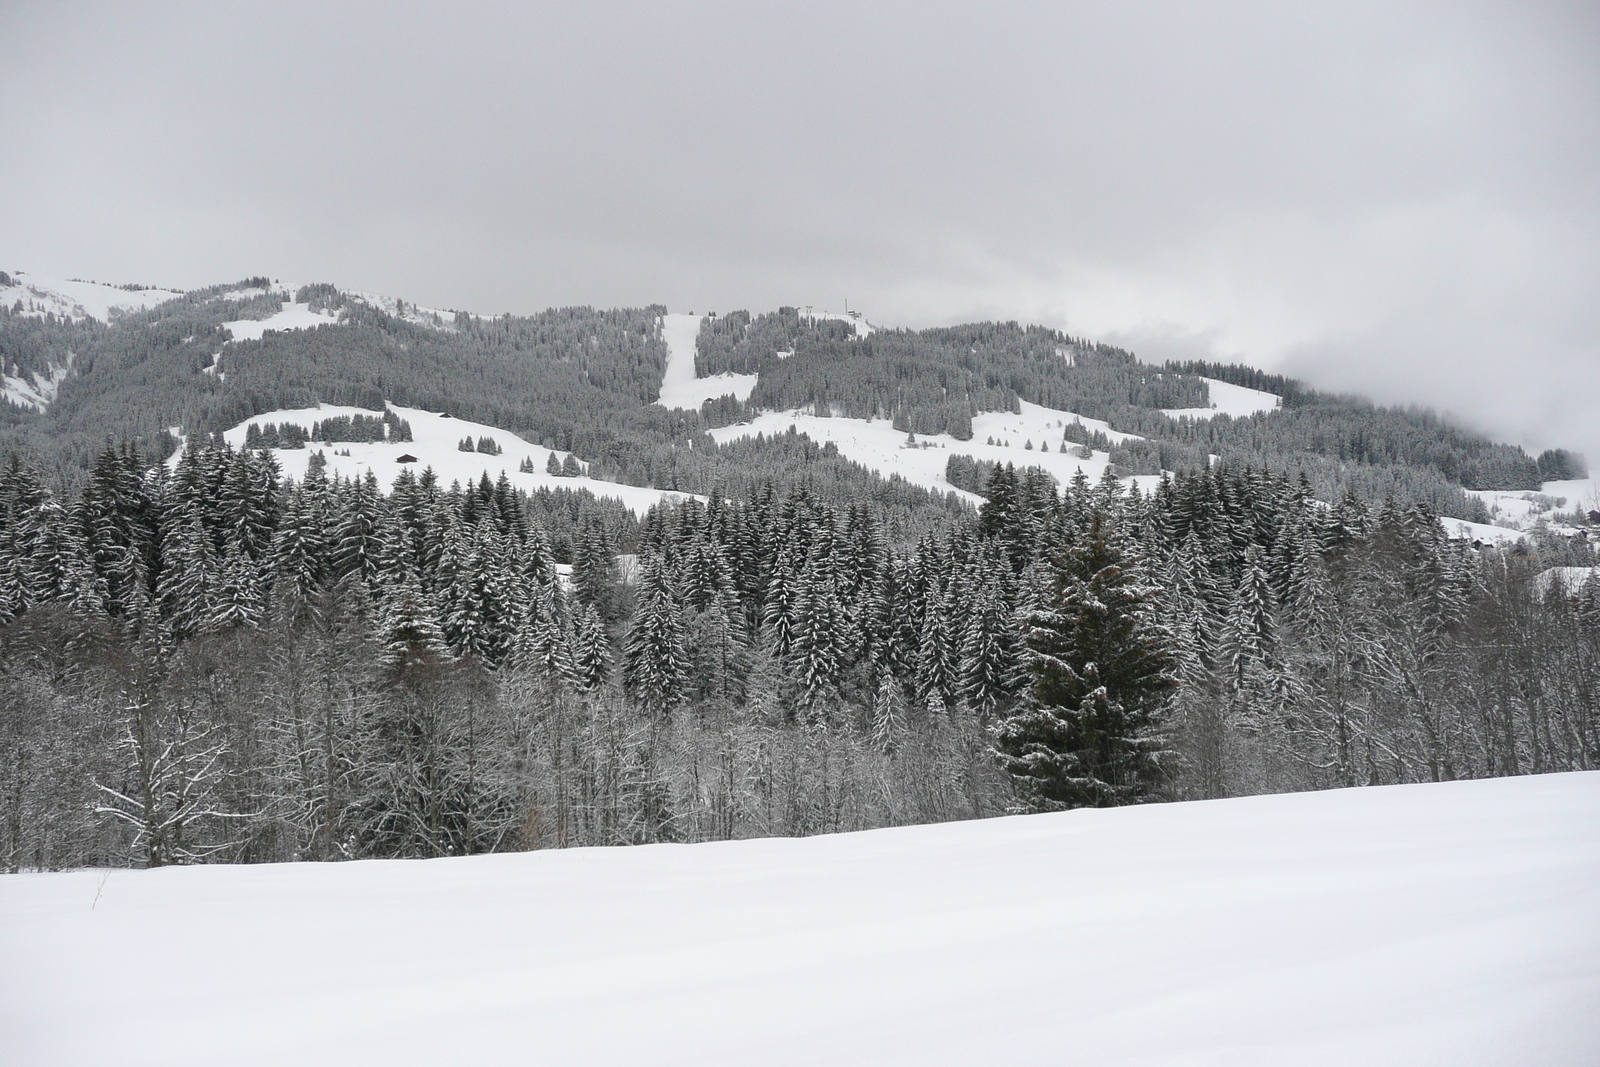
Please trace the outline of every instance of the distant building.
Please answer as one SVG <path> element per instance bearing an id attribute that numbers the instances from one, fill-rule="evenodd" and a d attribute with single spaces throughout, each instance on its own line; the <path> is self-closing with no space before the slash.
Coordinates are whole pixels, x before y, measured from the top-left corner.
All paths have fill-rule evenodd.
<path id="1" fill-rule="evenodd" d="M 418 461 L 416 456 L 409 454 L 402 454 L 396 458 L 396 463 L 414 463 Z"/>

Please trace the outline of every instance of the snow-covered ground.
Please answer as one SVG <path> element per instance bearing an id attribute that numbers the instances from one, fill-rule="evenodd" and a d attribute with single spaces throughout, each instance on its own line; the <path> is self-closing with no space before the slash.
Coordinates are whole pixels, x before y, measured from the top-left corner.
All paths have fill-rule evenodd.
<path id="1" fill-rule="evenodd" d="M 179 296 L 180 292 L 161 289 L 127 290 L 99 283 L 50 278 L 29 272 L 9 271 L 14 284 L 0 288 L 0 304 L 12 309 L 21 300 L 23 314 L 41 317 L 45 314 L 56 314 L 74 319 L 91 318 L 108 322 L 113 311 L 132 311 L 145 309 Z"/>
<path id="2" fill-rule="evenodd" d="M 878 329 L 857 312 L 835 312 L 805 307 L 800 307 L 800 318 L 818 321 L 826 320 L 841 321 L 853 326 L 857 337 L 864 338 L 871 336 Z"/>
<path id="3" fill-rule="evenodd" d="M 314 441 L 302 449 L 272 449 L 286 477 L 302 480 L 312 453 L 320 451 L 326 457 L 328 475 L 338 474 L 347 479 L 363 477 L 371 469 L 386 492 L 402 469 L 408 467 L 416 474 L 431 465 L 442 484 L 477 482 L 485 472 L 493 481 L 504 470 L 514 487 L 532 491 L 541 488 L 587 490 L 598 498 L 617 499 L 639 516 L 658 503 L 691 495 L 597 480 L 589 477 L 557 477 L 546 472 L 551 454 L 561 463 L 569 454 L 528 443 L 511 431 L 418 409 L 390 405 L 390 409 L 412 426 L 413 442 L 341 442 L 325 445 Z M 294 423 L 310 431 L 314 422 L 348 415 L 378 416 L 382 413 L 349 406 L 321 405 L 312 408 L 280 410 L 253 417 L 223 433 L 230 446 L 239 447 L 245 443 L 250 425 Z M 499 455 L 458 450 L 462 437 L 475 442 L 484 437 L 492 438 L 503 451 Z M 525 457 L 533 462 L 534 474 L 518 471 Z M 417 462 L 400 465 L 398 456 L 413 455 Z M 181 453 L 168 461 L 175 465 Z"/>
<path id="4" fill-rule="evenodd" d="M 1457 539 L 1478 541 L 1488 545 L 1509 545 L 1521 540 L 1525 535 L 1523 531 L 1503 526 L 1471 522 L 1454 518 L 1441 518 L 1441 523 L 1449 537 Z"/>
<path id="5" fill-rule="evenodd" d="M 1570 535 L 1577 532 L 1577 528 L 1554 520 L 1559 515 L 1583 514 L 1591 510 L 1600 510 L 1600 487 L 1595 479 L 1544 482 L 1539 491 L 1466 490 L 1468 494 L 1482 499 L 1488 507 L 1496 525 L 1527 531 L 1542 527 L 1554 533 Z"/>
<path id="6" fill-rule="evenodd" d="M 8 1063 L 54 1065 L 586 1064 L 784 1064 L 1403 1065 L 1593 1065 L 1600 1036 L 1600 772 L 1097 810 L 789 840 L 561 851 L 453 859 L 0 876 L 0 1038 Z"/>
<path id="7" fill-rule="evenodd" d="M 13 403 L 40 411 L 46 410 L 56 397 L 62 384 L 72 369 L 72 356 L 70 352 L 67 361 L 62 364 L 50 364 L 49 374 L 43 375 L 33 373 L 22 375 L 5 374 L 0 378 L 0 395 Z"/>
<path id="8" fill-rule="evenodd" d="M 791 427 L 819 443 L 833 442 L 842 455 L 888 478 L 897 475 L 909 483 L 943 492 L 955 492 L 974 503 L 982 503 L 982 496 L 952 487 L 944 475 L 951 455 L 964 455 L 980 460 L 1014 464 L 1020 469 L 1037 465 L 1065 484 L 1081 469 L 1092 482 L 1100 479 L 1110 459 L 1105 451 L 1094 452 L 1092 458 L 1080 459 L 1075 453 L 1059 451 L 1066 424 L 1080 420 L 1088 430 L 1101 429 L 1115 442 L 1135 436 L 1109 430 L 1105 423 L 1021 401 L 1021 413 L 983 413 L 973 418 L 973 440 L 963 442 L 948 435 L 919 436 L 915 447 L 907 447 L 907 433 L 895 430 L 890 421 L 817 416 L 805 411 L 765 412 L 750 422 L 710 430 L 712 437 L 720 443 L 743 437 L 782 435 Z M 1159 475 L 1123 479 L 1147 489 L 1160 482 Z M 1047 443 L 1052 451 L 1040 450 Z M 1024 447 L 1032 441 L 1033 451 Z"/>
<path id="9" fill-rule="evenodd" d="M 401 299 L 353 290 L 340 290 L 346 297 L 367 305 L 411 324 L 445 330 L 453 330 L 456 312 L 444 309 L 424 307 Z"/>
<path id="10" fill-rule="evenodd" d="M 285 331 L 311 329 L 326 325 L 336 325 L 340 318 L 338 313 L 313 310 L 309 304 L 288 302 L 274 315 L 262 320 L 239 320 L 223 323 L 234 341 L 260 340 L 266 331 Z"/>
<path id="11" fill-rule="evenodd" d="M 704 401 L 731 394 L 741 401 L 747 400 L 757 383 L 759 376 L 727 373 L 701 378 L 695 376 L 696 341 L 703 316 L 689 314 L 671 313 L 663 317 L 662 334 L 669 351 L 658 402 L 662 407 L 699 410 Z"/>
<path id="12" fill-rule="evenodd" d="M 1225 414 L 1238 419 L 1260 413 L 1276 410 L 1281 407 L 1282 398 L 1276 394 L 1240 386 L 1213 378 L 1201 378 L 1207 383 L 1210 396 L 1210 406 L 1205 408 L 1165 409 L 1164 413 L 1170 417 L 1203 419 Z"/>

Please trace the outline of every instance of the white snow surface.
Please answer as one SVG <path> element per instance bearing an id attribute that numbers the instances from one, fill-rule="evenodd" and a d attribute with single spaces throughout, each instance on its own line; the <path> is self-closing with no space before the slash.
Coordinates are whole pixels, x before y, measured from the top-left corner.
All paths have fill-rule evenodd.
<path id="1" fill-rule="evenodd" d="M 513 486 L 530 492 L 541 488 L 586 490 L 598 498 L 617 499 L 639 516 L 656 504 L 693 495 L 611 482 L 587 477 L 557 477 L 546 472 L 550 455 L 563 462 L 568 454 L 529 443 L 511 431 L 419 409 L 390 405 L 390 410 L 411 424 L 413 442 L 310 442 L 305 449 L 271 449 L 286 477 L 303 480 L 312 453 L 322 451 L 327 461 L 327 472 L 349 479 L 363 477 L 370 469 L 386 493 L 401 470 L 408 468 L 418 474 L 431 465 L 443 486 L 478 481 L 485 472 L 495 481 L 503 470 Z M 224 433 L 225 440 L 234 447 L 243 447 L 250 425 L 295 423 L 310 431 L 314 422 L 345 415 L 381 416 L 381 412 L 349 406 L 321 405 L 312 408 L 280 410 L 252 417 Z M 465 436 L 476 442 L 483 437 L 492 438 L 502 450 L 501 455 L 459 451 L 458 444 Z M 531 458 L 536 473 L 523 473 L 518 470 L 524 458 Z M 410 454 L 418 459 L 414 464 L 399 464 L 398 456 Z M 168 461 L 176 465 L 181 452 Z"/>
<path id="2" fill-rule="evenodd" d="M 662 407 L 699 410 L 705 401 L 730 394 L 743 401 L 748 399 L 758 381 L 758 375 L 726 373 L 702 378 L 695 377 L 696 342 L 703 316 L 670 312 L 662 320 L 662 335 L 669 351 L 658 402 Z"/>
<path id="3" fill-rule="evenodd" d="M 1579 532 L 1578 528 L 1555 520 L 1557 516 L 1569 516 L 1576 511 L 1581 516 L 1589 510 L 1600 510 L 1600 487 L 1595 478 L 1547 482 L 1537 491 L 1464 490 L 1484 501 L 1497 525 L 1524 531 L 1544 529 L 1552 533 L 1570 535 Z"/>
<path id="4" fill-rule="evenodd" d="M 46 410 L 56 397 L 62 384 L 71 371 L 73 355 L 69 353 L 67 361 L 62 364 L 50 364 L 48 374 L 42 376 L 35 372 L 24 375 L 0 375 L 0 395 L 13 403 L 40 411 Z"/>
<path id="5" fill-rule="evenodd" d="M 224 328 L 228 330 L 233 341 L 260 340 L 266 331 L 283 331 L 313 329 L 326 325 L 336 325 L 341 319 L 336 313 L 313 310 L 309 304 L 288 302 L 277 312 L 263 320 L 240 320 L 224 323 Z"/>
<path id="6" fill-rule="evenodd" d="M 1496 525 L 1477 523 L 1454 518 L 1441 518 L 1440 521 L 1448 536 L 1455 539 L 1480 541 L 1485 544 L 1498 546 L 1513 544 L 1525 537 L 1524 531 Z"/>
<path id="7" fill-rule="evenodd" d="M 0 877 L 0 1026 L 8 1062 L 39 1067 L 90 1064 L 163 1067 L 301 1064 L 868 1065 L 1035 1064 L 1449 1067 L 1593 1064 L 1600 1024 L 1600 773 L 1589 772 L 1060 813 L 807 838 L 558 851 L 432 860 L 33 873 Z"/>
<path id="8" fill-rule="evenodd" d="M 46 314 L 56 314 L 76 320 L 87 318 L 108 322 L 114 312 L 143 310 L 184 294 L 176 291 L 160 289 L 125 290 L 112 285 L 52 278 L 21 271 L 7 271 L 15 284 L 0 288 L 0 304 L 12 309 L 20 299 L 23 306 L 22 314 L 40 317 Z"/>
<path id="9" fill-rule="evenodd" d="M 1264 412 L 1276 410 L 1281 407 L 1282 398 L 1276 394 L 1240 386 L 1220 380 L 1202 377 L 1208 386 L 1211 404 L 1207 408 L 1164 409 L 1164 413 L 1170 417 L 1204 419 L 1222 415 L 1241 418 Z"/>
<path id="10" fill-rule="evenodd" d="M 819 443 L 833 442 L 843 456 L 889 478 L 897 475 L 912 484 L 944 492 L 955 492 L 976 505 L 984 500 L 980 495 L 953 487 L 944 475 L 951 454 L 1016 465 L 1019 470 L 1035 465 L 1053 474 L 1064 486 L 1081 468 L 1091 481 L 1098 481 L 1109 462 L 1108 452 L 1098 451 L 1089 460 L 1058 450 L 1066 424 L 1079 420 L 1089 430 L 1100 430 L 1116 443 L 1136 436 L 1112 430 L 1103 422 L 1022 401 L 1020 413 L 990 412 L 973 417 L 973 439 L 964 442 L 947 435 L 918 436 L 916 447 L 907 447 L 907 433 L 895 430 L 890 421 L 819 416 L 807 411 L 765 412 L 749 422 L 708 431 L 720 443 L 743 437 L 782 435 L 792 428 Z M 1160 481 L 1159 475 L 1124 478 L 1124 483 L 1136 483 L 1146 490 Z M 1045 442 L 1051 446 L 1051 452 L 1040 451 Z M 1024 447 L 1032 441 L 1033 451 Z M 997 444 L 985 444 L 992 437 Z"/>

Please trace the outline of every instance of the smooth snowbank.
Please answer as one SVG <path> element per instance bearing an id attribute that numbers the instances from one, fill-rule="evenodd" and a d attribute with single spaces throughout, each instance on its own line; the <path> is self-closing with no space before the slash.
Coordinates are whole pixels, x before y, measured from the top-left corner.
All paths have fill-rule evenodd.
<path id="1" fill-rule="evenodd" d="M 1201 378 L 1207 383 L 1210 395 L 1210 406 L 1205 408 L 1165 409 L 1164 413 L 1171 417 L 1204 419 L 1226 414 L 1235 418 L 1243 418 L 1259 413 L 1273 411 L 1281 407 L 1282 398 L 1276 394 L 1240 386 L 1213 378 Z"/>
<path id="2" fill-rule="evenodd" d="M 1600 773 L 1584 773 L 1069 813 L 805 839 L 554 852 L 445 860 L 17 875 L 0 879 L 0 1037 L 8 1061 L 33 1065 L 418 1064 L 1093 1064 L 1362 1065 L 1591 1064 L 1600 1036 Z"/>
<path id="3" fill-rule="evenodd" d="M 617 499 L 638 516 L 659 503 L 692 495 L 598 480 L 587 476 L 559 477 L 546 472 L 551 454 L 563 462 L 569 454 L 533 445 L 508 430 L 423 410 L 390 405 L 390 409 L 412 426 L 413 442 L 340 442 L 326 445 L 314 441 L 303 449 L 272 449 L 285 476 L 303 480 L 312 452 L 323 452 L 329 473 L 355 480 L 371 470 L 386 493 L 402 469 L 409 467 L 417 475 L 431 465 L 443 487 L 459 480 L 463 485 L 478 481 L 486 472 L 492 481 L 505 471 L 513 487 L 533 491 L 541 488 L 586 490 L 598 498 Z M 309 431 L 315 422 L 339 416 L 380 416 L 381 412 L 341 405 L 321 405 L 312 408 L 280 410 L 253 417 L 223 433 L 227 443 L 236 448 L 244 446 L 250 424 L 298 424 Z M 492 438 L 503 451 L 499 455 L 458 450 L 460 439 L 469 438 L 475 443 L 482 437 Z M 524 458 L 533 460 L 534 473 L 518 471 Z M 415 463 L 399 464 L 399 456 L 414 455 Z M 177 463 L 177 454 L 168 462 Z"/>
<path id="4" fill-rule="evenodd" d="M 697 315 L 672 313 L 665 316 L 662 325 L 663 338 L 668 348 L 668 358 L 657 403 L 663 407 L 699 410 L 705 401 L 731 394 L 741 401 L 747 400 L 757 384 L 758 375 L 726 373 L 702 378 L 695 377 L 696 342 L 702 317 Z"/>

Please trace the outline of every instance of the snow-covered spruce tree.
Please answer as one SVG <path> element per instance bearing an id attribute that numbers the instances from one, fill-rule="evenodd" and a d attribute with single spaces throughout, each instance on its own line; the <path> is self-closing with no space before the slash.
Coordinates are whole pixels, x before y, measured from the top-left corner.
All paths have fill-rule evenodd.
<path id="1" fill-rule="evenodd" d="M 577 609 L 573 641 L 572 665 L 574 686 L 581 692 L 590 692 L 602 686 L 610 676 L 612 663 L 610 642 L 603 621 L 593 604 L 585 604 Z"/>
<path id="2" fill-rule="evenodd" d="M 808 568 L 801 578 L 794 611 L 794 626 L 789 649 L 791 673 L 799 680 L 801 687 L 800 700 L 811 721 L 826 721 L 839 696 L 838 682 L 843 663 L 838 643 L 842 621 L 842 612 L 829 580 L 814 569 Z"/>
<path id="3" fill-rule="evenodd" d="M 1160 712 L 1173 687 L 1171 637 L 1152 615 L 1157 592 L 1106 515 L 1096 513 L 1078 544 L 1056 563 L 1056 588 L 1052 603 L 1029 614 L 1023 661 L 1030 682 L 1017 712 L 994 726 L 995 753 L 1027 802 L 1038 810 L 1131 803 L 1146 798 L 1162 776 L 1162 743 L 1157 730 Z"/>
<path id="4" fill-rule="evenodd" d="M 652 554 L 641 555 L 636 609 L 624 646 L 624 681 L 628 694 L 652 715 L 663 716 L 683 699 L 688 678 L 687 634 L 678 593 L 661 561 Z"/>

